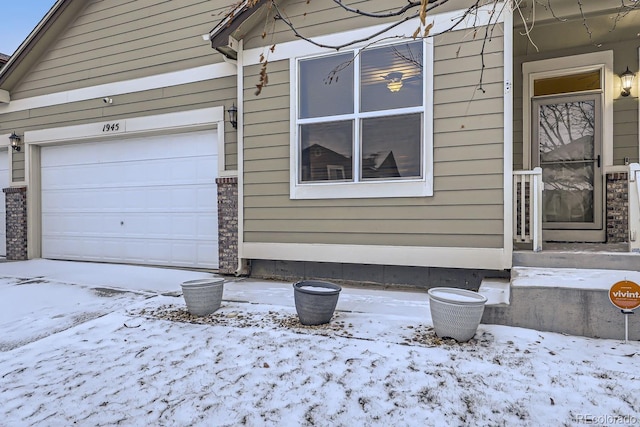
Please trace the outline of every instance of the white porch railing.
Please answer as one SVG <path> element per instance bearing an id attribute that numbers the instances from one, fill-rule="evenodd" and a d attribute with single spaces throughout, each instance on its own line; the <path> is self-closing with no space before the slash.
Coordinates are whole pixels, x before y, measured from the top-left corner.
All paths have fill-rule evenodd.
<path id="1" fill-rule="evenodd" d="M 640 164 L 636 163 L 629 164 L 629 174 L 628 203 L 629 213 L 628 211 L 629 229 L 629 252 L 640 252 Z"/>
<path id="2" fill-rule="evenodd" d="M 542 175 L 542 170 L 539 166 L 530 171 L 513 171 L 513 233 L 514 241 L 518 243 L 531 243 L 534 252 L 538 252 L 542 250 L 542 192 L 543 188 Z"/>

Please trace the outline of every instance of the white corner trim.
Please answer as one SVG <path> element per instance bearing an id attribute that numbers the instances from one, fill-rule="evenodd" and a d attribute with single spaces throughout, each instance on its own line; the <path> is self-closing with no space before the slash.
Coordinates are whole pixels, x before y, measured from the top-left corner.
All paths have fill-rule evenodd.
<path id="1" fill-rule="evenodd" d="M 602 134 L 603 165 L 613 165 L 613 95 L 614 89 L 613 50 L 554 58 L 544 60 L 522 63 L 523 76 L 522 74 L 523 87 L 523 169 L 531 169 L 531 101 L 533 94 L 533 84 L 536 79 L 547 78 L 601 69 L 603 74 L 603 90 L 602 109 L 603 113 Z"/>
<path id="2" fill-rule="evenodd" d="M 268 58 L 270 62 L 292 58 L 298 56 L 303 52 L 307 55 L 319 54 L 329 52 L 335 52 L 335 49 L 322 48 L 314 45 L 305 40 L 298 39 L 293 41 L 277 44 L 272 53 L 269 46 L 245 50 L 245 66 L 261 64 L 261 55 L 265 55 L 265 51 L 269 51 Z M 373 26 L 337 33 L 330 34 L 312 38 L 316 42 L 327 45 L 341 45 L 346 40 L 355 40 L 364 39 L 386 28 L 389 24 L 379 24 Z M 395 38 L 409 39 L 419 25 L 419 18 L 407 21 L 392 29 L 365 42 L 345 48 L 345 50 L 362 47 L 374 43 Z M 496 22 L 492 14 L 494 8 L 492 4 L 480 7 L 477 13 L 466 17 L 454 30 L 461 30 L 485 25 Z M 450 28 L 454 22 L 462 17 L 463 10 L 427 15 L 427 23 L 434 23 L 430 34 L 437 34 Z M 495 9 L 506 8 L 505 3 L 495 5 Z"/>
<path id="3" fill-rule="evenodd" d="M 461 248 L 397 246 L 313 244 L 277 243 L 255 243 L 243 242 L 243 257 L 251 259 L 346 263 L 429 267 L 466 268 L 501 270 L 511 267 L 503 264 L 503 248 Z"/>
<path id="4" fill-rule="evenodd" d="M 8 104 L 10 101 L 10 94 L 8 91 L 0 89 L 0 104 L 4 104 L 2 103 Z"/>
<path id="5" fill-rule="evenodd" d="M 185 129 L 199 127 L 223 127 L 224 119 L 224 106 L 209 108 L 125 119 L 111 119 L 107 121 L 87 124 L 45 129 L 25 132 L 24 139 L 25 144 L 34 144 L 39 145 L 95 139 L 111 138 L 115 135 L 136 135 L 155 131 Z"/>
<path id="6" fill-rule="evenodd" d="M 6 133 L 8 134 L 0 134 L 0 147 L 6 147 L 8 148 L 10 143 L 9 141 L 10 133 Z"/>
<path id="7" fill-rule="evenodd" d="M 218 176 L 222 177 L 223 176 L 227 176 L 226 166 L 225 143 L 224 123 L 218 124 L 217 129 L 217 144 L 218 166 Z"/>
<path id="8" fill-rule="evenodd" d="M 12 149 L 9 144 L 9 138 L 10 134 L 0 134 L 0 150 L 7 150 L 6 164 L 3 166 L 7 166 L 8 176 L 7 186 L 13 186 L 12 177 Z"/>
<path id="9" fill-rule="evenodd" d="M 5 105 L 0 105 L 0 114 L 3 114 L 62 104 L 114 96 L 197 82 L 235 75 L 236 67 L 232 64 L 222 62 L 189 69 L 139 78 L 94 86 L 16 100 L 12 101 Z M 0 92 L 0 101 L 2 96 Z"/>
<path id="10" fill-rule="evenodd" d="M 503 167 L 504 174 L 503 189 L 504 198 L 503 207 L 504 224 L 503 237 L 503 264 L 508 268 L 512 268 L 513 244 L 513 214 L 512 210 L 513 196 L 513 88 L 513 11 L 509 6 L 503 9 L 504 34 L 503 43 L 503 82 L 505 86 L 503 107 L 504 111 L 504 127 L 503 140 L 504 138 Z"/>

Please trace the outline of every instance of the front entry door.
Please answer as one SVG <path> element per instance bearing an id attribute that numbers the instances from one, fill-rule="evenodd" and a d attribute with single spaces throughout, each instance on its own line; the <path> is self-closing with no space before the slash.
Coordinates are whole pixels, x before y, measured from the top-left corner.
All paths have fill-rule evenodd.
<path id="1" fill-rule="evenodd" d="M 587 242 L 602 242 L 606 239 L 603 221 L 602 133 L 601 98 L 600 94 L 578 95 L 572 94 L 534 99 L 532 107 L 533 118 L 532 153 L 533 166 L 541 166 L 543 174 L 543 240 L 548 241 Z"/>

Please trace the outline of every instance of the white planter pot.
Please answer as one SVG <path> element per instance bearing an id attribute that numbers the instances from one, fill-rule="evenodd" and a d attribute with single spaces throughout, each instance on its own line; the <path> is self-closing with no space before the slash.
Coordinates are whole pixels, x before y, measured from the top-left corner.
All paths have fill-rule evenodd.
<path id="1" fill-rule="evenodd" d="M 215 312 L 221 305 L 223 291 L 224 279 L 218 278 L 202 279 L 187 281 L 181 284 L 183 294 L 189 313 L 198 316 L 204 316 Z"/>
<path id="2" fill-rule="evenodd" d="M 460 342 L 465 342 L 473 338 L 476 332 L 483 314 L 485 305 L 487 298 L 476 292 L 454 288 L 433 288 L 428 291 L 431 315 L 435 331 L 438 336 L 442 338 L 448 337 Z"/>

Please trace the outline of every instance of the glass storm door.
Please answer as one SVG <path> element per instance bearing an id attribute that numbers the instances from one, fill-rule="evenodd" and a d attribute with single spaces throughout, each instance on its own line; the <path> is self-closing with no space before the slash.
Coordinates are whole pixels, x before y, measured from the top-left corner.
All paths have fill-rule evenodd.
<path id="1" fill-rule="evenodd" d="M 533 100 L 532 117 L 533 130 L 532 159 L 533 166 L 541 166 L 543 173 L 543 239 L 547 241 L 590 242 L 602 242 L 605 238 L 605 231 L 603 227 L 603 216 L 601 116 L 601 94 L 584 95 L 556 96 Z"/>

